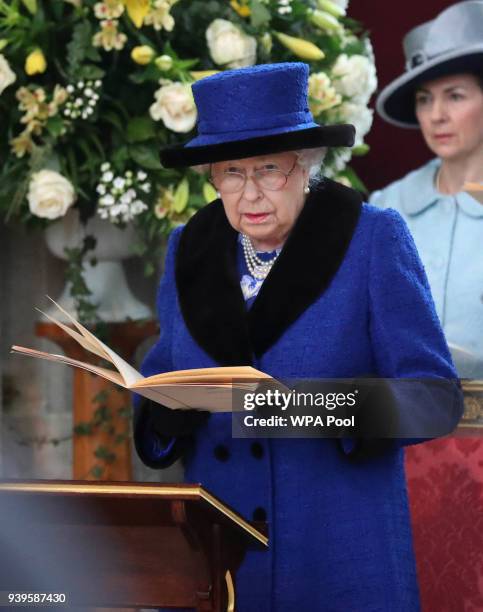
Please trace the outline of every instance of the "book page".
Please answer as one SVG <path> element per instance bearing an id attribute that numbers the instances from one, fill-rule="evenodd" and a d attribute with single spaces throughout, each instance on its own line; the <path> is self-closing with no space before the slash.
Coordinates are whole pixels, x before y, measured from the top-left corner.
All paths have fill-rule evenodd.
<path id="1" fill-rule="evenodd" d="M 122 377 L 124 382 L 125 386 L 129 386 L 144 378 L 139 372 L 123 359 L 114 351 L 95 336 L 82 325 L 71 315 L 51 298 L 49 298 L 60 311 L 68 318 L 81 334 L 87 343 L 95 345 L 97 351 L 92 351 L 99 355 L 99 351 L 109 361 L 114 365 Z M 55 319 L 54 320 L 55 323 L 60 324 Z M 63 328 L 62 324 L 59 325 Z"/>
<path id="2" fill-rule="evenodd" d="M 122 387 L 127 388 L 122 377 L 119 373 L 105 368 L 70 358 L 64 355 L 58 355 L 14 345 L 11 350 L 13 353 L 26 355 L 68 365 L 86 370 L 102 377 Z"/>
<path id="3" fill-rule="evenodd" d="M 158 403 L 173 409 L 193 409 L 204 410 L 214 413 L 233 412 L 233 385 L 224 386 L 202 385 L 181 385 L 177 384 L 158 387 L 142 388 L 136 389 L 136 393 L 141 395 Z M 252 383 L 244 390 L 249 391 L 255 391 L 258 383 Z"/>
<path id="4" fill-rule="evenodd" d="M 250 366 L 236 366 L 234 367 L 224 367 L 202 368 L 186 370 L 182 370 L 153 375 L 145 378 L 134 385 L 133 388 L 137 388 L 141 386 L 156 386 L 164 384 L 195 382 L 219 383 L 221 384 L 226 383 L 230 384 L 234 381 L 258 381 L 271 378 L 270 376 Z"/>

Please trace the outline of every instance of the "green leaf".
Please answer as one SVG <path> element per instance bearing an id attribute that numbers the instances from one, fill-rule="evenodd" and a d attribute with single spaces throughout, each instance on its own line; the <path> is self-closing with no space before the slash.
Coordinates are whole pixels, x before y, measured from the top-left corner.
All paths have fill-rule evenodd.
<path id="1" fill-rule="evenodd" d="M 87 20 L 83 20 L 74 27 L 71 41 L 67 45 L 67 69 L 71 78 L 77 78 L 79 70 L 85 59 L 87 54 L 92 47 L 91 41 L 92 39 L 92 28 L 90 22 Z"/>
<path id="2" fill-rule="evenodd" d="M 161 164 L 159 160 L 159 153 L 156 143 L 151 146 L 145 144 L 143 145 L 133 145 L 129 147 L 129 152 L 132 159 L 141 167 L 152 170 L 161 169 Z"/>
<path id="3" fill-rule="evenodd" d="M 349 179 L 351 183 L 353 188 L 362 193 L 367 194 L 369 193 L 367 188 L 352 168 L 348 167 L 340 174 L 344 176 Z"/>
<path id="4" fill-rule="evenodd" d="M 370 146 L 366 143 L 362 143 L 362 144 L 352 148 L 352 155 L 355 156 L 363 156 L 367 154 L 370 150 Z"/>
<path id="5" fill-rule="evenodd" d="M 111 451 L 106 447 L 101 445 L 94 451 L 94 455 L 98 458 L 103 460 L 107 463 L 112 463 L 114 462 L 116 458 L 116 454 Z"/>
<path id="6" fill-rule="evenodd" d="M 120 133 L 124 135 L 124 127 L 121 119 L 118 114 L 113 111 L 109 111 L 104 113 L 103 112 L 102 119 L 103 119 L 115 127 Z"/>
<path id="7" fill-rule="evenodd" d="M 47 129 L 52 136 L 56 138 L 60 136 L 65 128 L 64 123 L 62 119 L 59 115 L 54 115 L 56 116 L 49 117 L 46 123 Z"/>
<path id="8" fill-rule="evenodd" d="M 142 142 L 155 137 L 155 124 L 150 117 L 135 117 L 128 122 L 127 129 L 127 140 L 131 143 Z"/>
<path id="9" fill-rule="evenodd" d="M 102 476 L 104 472 L 104 467 L 99 465 L 96 465 L 91 468 L 90 473 L 94 478 L 100 479 Z"/>
<path id="10" fill-rule="evenodd" d="M 93 64 L 84 64 L 79 71 L 79 77 L 92 80 L 101 79 L 105 76 L 105 71 L 101 68 Z"/>
<path id="11" fill-rule="evenodd" d="M 37 11 L 37 1 L 35 0 L 22 0 L 23 3 L 28 10 L 33 16 Z"/>
<path id="12" fill-rule="evenodd" d="M 267 8 L 258 0 L 252 0 L 251 5 L 251 13 L 250 17 L 252 26 L 257 28 L 261 26 L 265 25 L 269 23 L 271 19 L 271 14 Z"/>
<path id="13" fill-rule="evenodd" d="M 74 427 L 73 430 L 75 434 L 80 435 L 90 435 L 92 432 L 92 424 L 90 423 L 80 423 Z"/>
<path id="14" fill-rule="evenodd" d="M 106 403 L 109 397 L 109 393 L 107 390 L 103 390 L 99 392 L 92 398 L 92 402 L 97 403 Z"/>

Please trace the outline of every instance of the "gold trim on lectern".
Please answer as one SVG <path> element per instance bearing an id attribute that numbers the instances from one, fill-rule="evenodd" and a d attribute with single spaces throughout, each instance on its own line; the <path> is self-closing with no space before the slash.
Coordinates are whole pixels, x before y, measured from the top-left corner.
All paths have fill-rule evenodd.
<path id="1" fill-rule="evenodd" d="M 146 495 L 160 497 L 168 497 L 181 494 L 189 498 L 201 498 L 229 518 L 241 528 L 265 546 L 268 546 L 268 538 L 206 490 L 200 485 L 179 485 L 175 486 L 165 485 L 152 486 L 148 485 L 137 486 L 133 485 L 119 485 L 63 483 L 0 483 L 0 491 L 37 492 L 42 492 L 55 494 L 66 493 L 86 494 L 93 493 L 106 496 L 110 495 L 125 494 L 142 496 Z"/>

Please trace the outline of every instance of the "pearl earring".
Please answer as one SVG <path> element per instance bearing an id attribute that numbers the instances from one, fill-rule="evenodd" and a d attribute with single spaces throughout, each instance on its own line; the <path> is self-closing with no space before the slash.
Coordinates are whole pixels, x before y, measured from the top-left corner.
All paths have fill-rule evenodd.
<path id="1" fill-rule="evenodd" d="M 304 189 L 304 194 L 309 194 L 310 192 L 310 187 L 308 186 L 307 185 Z"/>
<path id="2" fill-rule="evenodd" d="M 221 193 L 218 191 L 216 191 L 216 195 L 219 200 L 221 197 Z"/>

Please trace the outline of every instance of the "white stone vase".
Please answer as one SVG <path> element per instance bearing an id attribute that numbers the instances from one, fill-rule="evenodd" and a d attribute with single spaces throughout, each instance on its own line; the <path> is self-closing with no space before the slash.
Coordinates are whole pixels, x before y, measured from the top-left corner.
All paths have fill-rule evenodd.
<path id="1" fill-rule="evenodd" d="M 65 248 L 81 247 L 85 236 L 90 235 L 94 236 L 97 242 L 94 251 L 89 251 L 84 261 L 83 275 L 87 286 L 92 294 L 89 298 L 92 303 L 96 304 L 98 317 L 104 322 L 120 322 L 152 318 L 152 313 L 149 307 L 138 300 L 130 291 L 121 261 L 133 256 L 129 246 L 134 239 L 134 228 L 130 227 L 120 229 L 108 221 L 94 215 L 86 224 L 82 224 L 76 209 L 70 209 L 63 218 L 49 226 L 45 233 L 47 245 L 52 254 L 66 261 Z M 70 289 L 68 281 L 61 295 L 55 300 L 72 315 L 77 316 L 74 301 L 70 294 Z M 59 312 L 53 305 L 46 312 L 59 319 Z M 94 259 L 98 262 L 91 266 L 90 259 Z"/>

